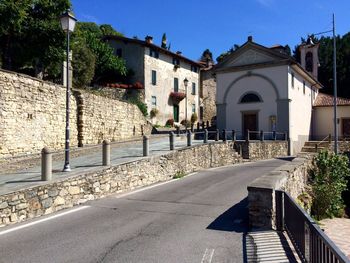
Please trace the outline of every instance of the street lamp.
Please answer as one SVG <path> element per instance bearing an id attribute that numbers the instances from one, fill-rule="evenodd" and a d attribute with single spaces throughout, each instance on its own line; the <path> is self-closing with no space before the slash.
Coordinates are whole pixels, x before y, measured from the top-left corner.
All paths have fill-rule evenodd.
<path id="1" fill-rule="evenodd" d="M 69 68 L 69 59 L 70 47 L 69 49 L 70 41 L 70 34 L 74 31 L 75 25 L 75 24 L 77 20 L 69 10 L 67 10 L 60 18 L 61 26 L 63 30 L 67 35 L 66 59 L 66 118 L 65 141 L 65 162 L 63 172 L 67 172 L 71 171 L 69 159 L 69 147 L 70 130 L 69 125 L 70 105 L 70 101 Z"/>
<path id="2" fill-rule="evenodd" d="M 186 97 L 185 101 L 186 105 L 185 103 L 185 127 L 187 133 L 187 106 L 188 102 L 187 93 L 188 82 L 189 82 L 187 78 L 184 79 L 185 93 L 186 96 L 185 99 Z"/>

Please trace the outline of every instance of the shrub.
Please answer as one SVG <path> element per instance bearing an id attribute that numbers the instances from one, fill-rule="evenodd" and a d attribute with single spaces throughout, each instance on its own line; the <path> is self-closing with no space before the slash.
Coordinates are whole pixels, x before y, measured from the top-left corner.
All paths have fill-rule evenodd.
<path id="1" fill-rule="evenodd" d="M 185 172 L 181 170 L 182 171 L 178 171 L 174 174 L 173 179 L 177 179 L 181 178 L 185 176 Z"/>
<path id="2" fill-rule="evenodd" d="M 137 98 L 136 97 L 132 97 L 128 99 L 128 102 L 133 104 L 137 106 L 138 106 L 138 107 L 144 116 L 146 117 L 148 116 L 148 112 L 147 105 L 141 101 Z"/>
<path id="3" fill-rule="evenodd" d="M 150 118 L 153 118 L 157 116 L 159 112 L 159 110 L 155 108 L 153 108 L 150 112 Z"/>
<path id="4" fill-rule="evenodd" d="M 315 167 L 312 171 L 312 186 L 313 196 L 312 213 L 316 218 L 318 220 L 329 217 L 342 216 L 344 212 L 344 202 L 342 198 L 342 193 L 346 188 L 347 178 L 350 171 L 348 167 L 348 157 L 341 155 L 337 155 L 324 151 L 319 153 L 315 159 Z"/>
<path id="5" fill-rule="evenodd" d="M 198 118 L 197 113 L 193 113 L 191 116 L 191 123 L 193 124 L 197 122 Z"/>
<path id="6" fill-rule="evenodd" d="M 165 125 L 166 126 L 168 126 L 173 127 L 174 125 L 174 119 L 168 119 Z"/>
<path id="7" fill-rule="evenodd" d="M 182 125 L 188 128 L 191 126 L 191 122 L 188 120 L 182 120 L 181 122 L 181 126 Z"/>

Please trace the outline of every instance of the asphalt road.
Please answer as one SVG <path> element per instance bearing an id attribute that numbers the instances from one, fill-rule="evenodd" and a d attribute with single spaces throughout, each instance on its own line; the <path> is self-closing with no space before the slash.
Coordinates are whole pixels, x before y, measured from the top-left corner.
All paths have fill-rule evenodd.
<path id="1" fill-rule="evenodd" d="M 244 262 L 244 233 L 247 229 L 247 185 L 253 180 L 268 171 L 273 170 L 287 161 L 281 160 L 269 160 L 207 170 L 181 179 L 124 195 L 117 195 L 87 203 L 83 206 L 60 213 L 2 229 L 0 231 L 0 262 L 133 262 Z"/>

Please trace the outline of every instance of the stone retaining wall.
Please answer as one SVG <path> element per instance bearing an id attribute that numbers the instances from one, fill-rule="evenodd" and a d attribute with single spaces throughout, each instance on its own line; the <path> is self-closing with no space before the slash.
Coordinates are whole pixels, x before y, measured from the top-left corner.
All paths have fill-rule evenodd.
<path id="1" fill-rule="evenodd" d="M 303 192 L 307 184 L 309 172 L 312 167 L 312 158 L 294 158 L 292 161 L 261 177 L 252 182 L 248 187 L 248 192 L 249 226 L 253 229 L 265 230 L 276 229 L 276 223 L 275 190 L 283 190 L 287 192 L 295 199 Z"/>
<path id="2" fill-rule="evenodd" d="M 47 82 L 24 75 L 0 70 L 0 158 L 26 155 L 40 152 L 44 146 L 57 150 L 64 148 L 65 136 L 66 94 L 66 89 L 62 86 Z M 70 140 L 71 146 L 81 146 L 85 144 L 96 144 L 101 142 L 105 139 L 116 141 L 130 138 L 151 132 L 152 127 L 139 110 L 137 106 L 124 102 L 94 95 L 83 91 L 73 91 L 70 98 Z"/>
<path id="3" fill-rule="evenodd" d="M 0 197 L 0 226 L 11 224 L 54 212 L 81 204 L 87 201 L 96 199 L 113 194 L 152 184 L 157 182 L 169 180 L 178 172 L 188 173 L 212 167 L 216 167 L 238 163 L 242 161 L 241 157 L 235 151 L 231 142 L 227 143 L 218 142 L 197 146 L 189 147 L 160 156 L 155 156 L 107 168 L 102 167 L 97 171 L 90 172 L 67 179 L 44 183 L 42 185 L 26 189 L 5 195 Z"/>
<path id="4" fill-rule="evenodd" d="M 286 141 L 235 141 L 237 152 L 242 152 L 242 156 L 244 159 L 255 160 L 271 159 L 272 158 L 279 157 L 288 156 L 288 142 Z"/>

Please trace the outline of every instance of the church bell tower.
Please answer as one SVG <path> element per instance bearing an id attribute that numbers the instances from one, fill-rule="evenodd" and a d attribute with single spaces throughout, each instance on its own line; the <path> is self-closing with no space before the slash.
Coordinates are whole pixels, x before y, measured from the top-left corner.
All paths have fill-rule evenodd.
<path id="1" fill-rule="evenodd" d="M 302 67 L 308 72 L 312 75 L 313 75 L 315 79 L 318 79 L 318 74 L 319 60 L 318 55 L 319 43 L 315 44 L 312 39 L 311 36 L 309 36 L 306 43 L 303 44 L 299 46 L 301 62 Z"/>

